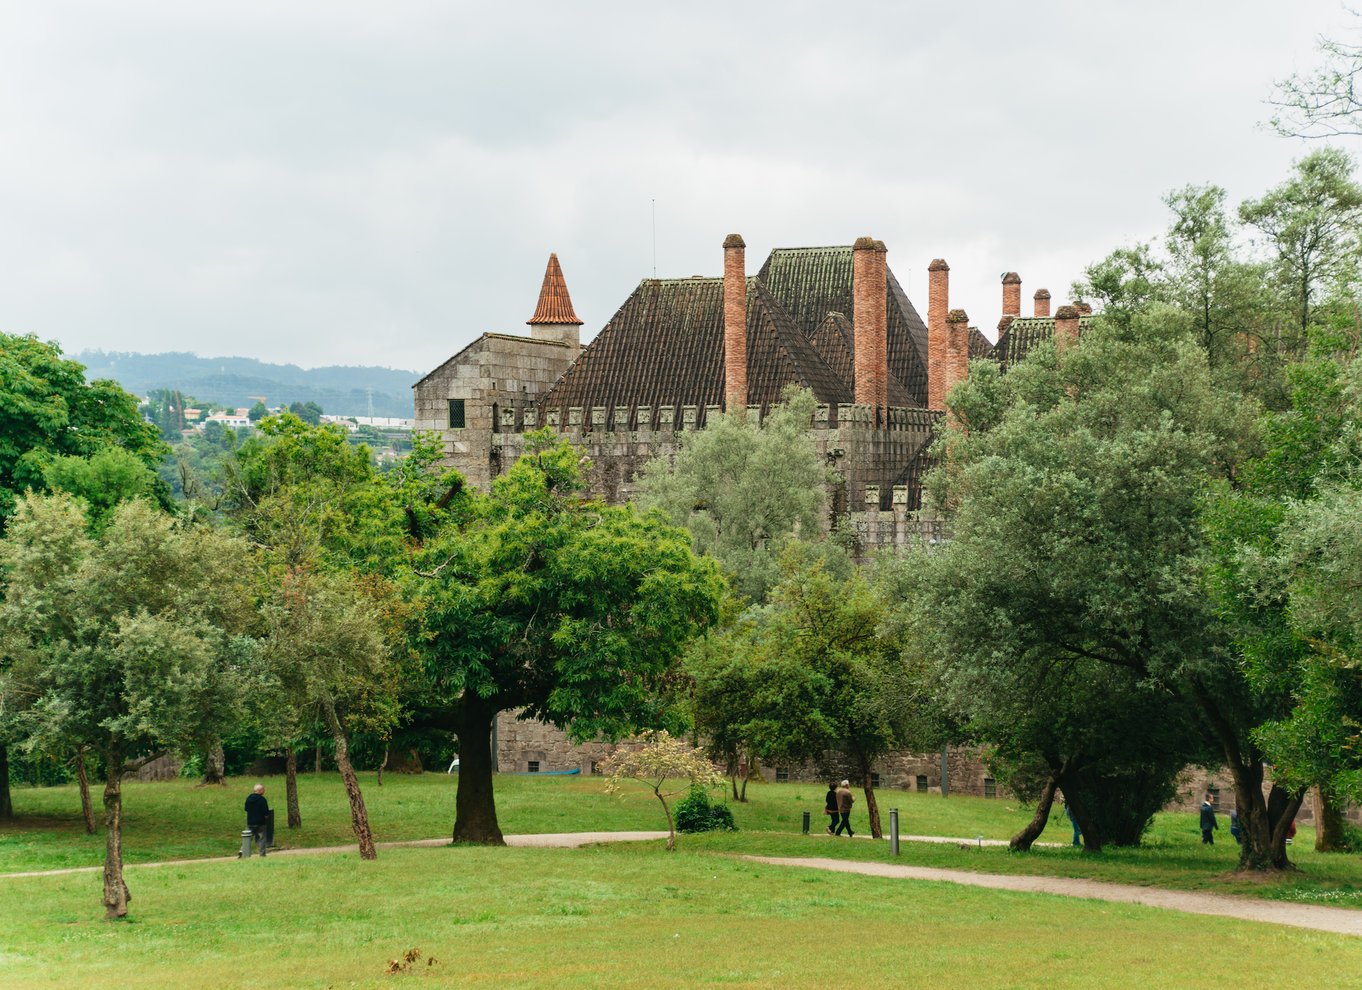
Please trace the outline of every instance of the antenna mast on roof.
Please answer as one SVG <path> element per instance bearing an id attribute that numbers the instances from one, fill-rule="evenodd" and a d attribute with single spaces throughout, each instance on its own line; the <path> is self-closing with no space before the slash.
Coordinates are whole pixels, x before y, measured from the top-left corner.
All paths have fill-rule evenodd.
<path id="1" fill-rule="evenodd" d="M 652 248 L 653 262 L 652 267 L 653 277 L 657 278 L 656 253 L 656 201 L 654 197 L 651 201 L 652 207 Z"/>

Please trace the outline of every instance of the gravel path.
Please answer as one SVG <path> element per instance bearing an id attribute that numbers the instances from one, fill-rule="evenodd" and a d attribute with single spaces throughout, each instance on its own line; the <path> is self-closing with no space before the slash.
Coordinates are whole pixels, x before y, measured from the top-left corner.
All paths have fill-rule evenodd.
<path id="1" fill-rule="evenodd" d="M 945 882 L 1003 890 L 1030 892 L 1134 904 L 1198 914 L 1221 916 L 1362 937 L 1362 911 L 1314 905 L 1304 905 L 1198 892 L 1177 891 L 1071 878 L 984 874 L 966 871 L 811 857 L 744 856 L 747 860 L 780 866 L 790 866 L 890 878 Z M 508 847 L 573 848 L 595 843 L 657 840 L 666 838 L 666 831 L 600 831 L 590 832 L 506 835 Z M 37 871 L 0 873 L 0 879 L 101 873 L 102 866 Z M 234 862 L 237 856 L 126 864 L 126 869 L 136 869 Z M 343 845 L 275 850 L 270 856 L 300 856 L 356 852 L 356 845 Z M 449 837 L 431 839 L 378 843 L 380 849 L 448 846 Z M 904 836 L 903 841 L 928 842 L 977 845 L 978 840 L 932 836 Z M 1007 845 L 1003 840 L 984 840 L 983 845 Z"/>
<path id="2" fill-rule="evenodd" d="M 1070 878 L 983 874 L 966 871 L 820 858 L 745 856 L 744 859 L 775 865 L 800 867 L 881 877 L 944 882 L 1004 890 L 1043 893 L 1141 905 L 1198 914 L 1219 916 L 1284 925 L 1362 937 L 1362 911 L 1331 907 L 1256 900 L 1250 898 L 1195 892 L 1169 890 Z"/>
<path id="3" fill-rule="evenodd" d="M 595 832 L 521 834 L 505 836 L 506 845 L 514 847 L 573 848 L 595 843 L 665 839 L 669 833 L 660 831 L 601 831 Z M 273 850 L 269 857 L 284 857 L 357 852 L 355 844 Z M 235 856 L 175 860 L 141 863 L 125 863 L 125 869 L 140 869 L 213 863 L 234 862 L 239 858 Z M 0 880 L 29 877 L 54 876 L 88 873 L 102 873 L 103 865 L 38 871 L 0 873 Z M 452 845 L 449 837 L 431 839 L 376 843 L 378 849 L 413 847 L 435 847 Z"/>

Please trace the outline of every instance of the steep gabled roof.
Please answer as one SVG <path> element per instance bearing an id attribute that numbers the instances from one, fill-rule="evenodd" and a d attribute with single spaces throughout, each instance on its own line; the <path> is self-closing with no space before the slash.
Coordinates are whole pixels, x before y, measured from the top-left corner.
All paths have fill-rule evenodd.
<path id="1" fill-rule="evenodd" d="M 918 449 L 893 482 L 893 486 L 907 486 L 908 503 L 906 507 L 908 511 L 916 511 L 922 508 L 922 486 L 925 476 L 939 464 L 932 453 L 932 448 L 937 438 L 937 426 L 934 424 L 926 439 Z"/>
<path id="2" fill-rule="evenodd" d="M 830 312 L 849 314 L 853 313 L 852 246 L 806 248 L 777 248 L 770 252 L 758 275 L 781 305 L 787 309 L 802 332 L 812 339 Z M 900 402 L 891 393 L 890 402 L 894 405 L 924 406 L 926 402 L 926 328 L 891 270 L 887 275 L 887 339 L 890 372 L 906 390 L 908 401 Z"/>
<path id="3" fill-rule="evenodd" d="M 697 278 L 644 280 L 540 403 L 541 410 L 622 406 L 631 408 L 638 406 L 706 406 L 723 404 L 723 278 Z M 757 278 L 747 278 L 748 404 L 766 407 L 779 401 L 782 389 L 792 381 L 810 389 L 820 403 L 851 403 L 851 388 L 825 362 L 785 310 Z"/>
<path id="4" fill-rule="evenodd" d="M 1036 343 L 1054 339 L 1055 317 L 1016 317 L 1001 334 L 992 354 L 1004 371 L 1025 359 L 1027 353 Z M 1083 332 L 1094 317 L 1088 316 L 1079 316 L 1079 334 Z"/>
<path id="5" fill-rule="evenodd" d="M 970 327 L 969 358 L 973 359 L 990 357 L 994 354 L 995 345 L 975 327 Z"/>
<path id="6" fill-rule="evenodd" d="M 854 326 L 846 316 L 839 312 L 830 312 L 809 337 L 809 342 L 832 371 L 854 391 Z M 888 403 L 895 407 L 915 407 L 919 404 L 908 390 L 891 371 L 888 384 Z"/>
<path id="7" fill-rule="evenodd" d="M 582 321 L 575 314 L 556 253 L 551 253 L 547 265 L 536 310 L 531 318 L 526 322 L 530 325 L 581 325 Z"/>

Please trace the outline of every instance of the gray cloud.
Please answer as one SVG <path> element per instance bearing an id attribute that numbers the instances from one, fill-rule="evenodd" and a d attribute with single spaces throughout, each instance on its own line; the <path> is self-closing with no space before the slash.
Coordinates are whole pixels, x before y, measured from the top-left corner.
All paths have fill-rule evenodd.
<path id="1" fill-rule="evenodd" d="M 743 232 L 754 264 L 773 246 L 845 242 L 866 232 L 889 243 L 891 265 L 918 298 L 931 257 L 951 261 L 953 297 L 985 329 L 997 321 L 1000 272 L 1020 270 L 1026 294 L 1043 284 L 1061 298 L 1083 265 L 1122 241 L 1152 236 L 1165 224 L 1159 195 L 1189 181 L 1218 181 L 1240 199 L 1278 181 L 1302 148 L 1259 130 L 1272 80 L 1312 63 L 1314 35 L 1339 31 L 1349 19 L 1333 0 L 1121 4 L 1067 3 L 646 5 L 263 2 L 191 4 L 143 2 L 5 4 L 0 20 L 0 326 L 60 340 L 65 347 L 236 353 L 308 364 L 374 362 L 425 370 L 482 331 L 517 329 L 531 313 L 547 252 L 557 250 L 587 333 L 599 328 L 653 263 L 650 202 L 656 198 L 658 274 L 718 273 L 723 235 Z"/>

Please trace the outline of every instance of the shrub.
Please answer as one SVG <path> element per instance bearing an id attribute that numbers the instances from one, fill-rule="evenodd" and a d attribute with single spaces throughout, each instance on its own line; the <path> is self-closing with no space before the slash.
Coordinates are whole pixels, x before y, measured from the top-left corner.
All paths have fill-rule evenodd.
<path id="1" fill-rule="evenodd" d="M 692 833 L 716 830 L 734 831 L 736 828 L 731 811 L 725 803 L 711 804 L 706 789 L 694 786 L 687 795 L 677 803 L 675 810 L 676 829 L 681 832 Z"/>

